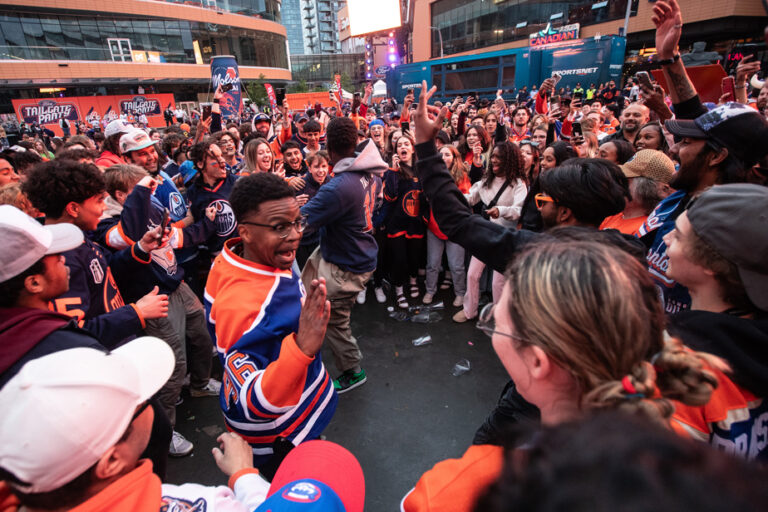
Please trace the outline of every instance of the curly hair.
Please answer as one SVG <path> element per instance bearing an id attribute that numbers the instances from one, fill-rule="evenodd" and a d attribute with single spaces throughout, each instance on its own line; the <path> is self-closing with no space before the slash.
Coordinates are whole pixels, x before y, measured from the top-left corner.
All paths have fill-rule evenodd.
<path id="1" fill-rule="evenodd" d="M 511 183 L 519 179 L 524 179 L 525 164 L 524 157 L 518 146 L 508 141 L 503 141 L 497 143 L 494 147 L 494 151 L 499 150 L 500 167 L 504 172 L 504 178 Z M 482 185 L 489 188 L 496 177 L 492 171 L 491 164 L 489 159 L 486 171 L 485 181 Z"/>
<path id="2" fill-rule="evenodd" d="M 205 160 L 209 153 L 211 146 L 216 144 L 216 141 L 211 138 L 207 138 L 202 141 L 195 144 L 189 149 L 188 154 L 189 159 L 193 162 L 198 169 L 204 168 Z M 219 132 L 225 135 L 229 135 L 227 132 Z"/>
<path id="3" fill-rule="evenodd" d="M 326 129 L 326 147 L 329 153 L 335 153 L 342 157 L 349 157 L 353 155 L 357 144 L 357 127 L 352 119 L 344 117 L 336 117 L 331 120 Z"/>
<path id="4" fill-rule="evenodd" d="M 21 188 L 34 206 L 49 218 L 57 219 L 62 216 L 67 205 L 71 202 L 81 203 L 90 198 L 104 193 L 106 189 L 104 178 L 98 167 L 93 164 L 84 164 L 70 159 L 57 159 L 37 165 L 28 176 Z"/>
<path id="5" fill-rule="evenodd" d="M 237 181 L 230 194 L 229 201 L 238 223 L 245 220 L 246 215 L 252 212 L 258 212 L 260 206 L 263 202 L 296 196 L 293 190 L 285 180 L 274 174 L 268 173 L 254 173 L 242 177 Z"/>

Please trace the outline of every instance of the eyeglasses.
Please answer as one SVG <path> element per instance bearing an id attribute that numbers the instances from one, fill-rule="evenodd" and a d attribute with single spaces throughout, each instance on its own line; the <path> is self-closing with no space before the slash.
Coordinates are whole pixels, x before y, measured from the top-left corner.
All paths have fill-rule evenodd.
<path id="1" fill-rule="evenodd" d="M 492 338 L 494 334 L 496 334 L 508 337 L 518 341 L 528 341 L 523 338 L 509 333 L 506 333 L 495 330 L 495 322 L 494 313 L 496 304 L 490 303 L 483 307 L 479 314 L 477 324 L 476 322 L 476 327 L 487 335 Z"/>
<path id="2" fill-rule="evenodd" d="M 245 221 L 241 221 L 240 224 L 257 226 L 270 228 L 281 238 L 287 238 L 290 234 L 293 227 L 298 233 L 302 233 L 305 229 L 307 225 L 307 221 L 306 217 L 302 217 L 293 222 L 285 222 L 272 225 Z"/>
<path id="3" fill-rule="evenodd" d="M 527 145 L 529 145 L 535 148 L 537 148 L 540 146 L 539 142 L 534 141 L 530 140 L 524 140 L 519 143 L 520 146 Z"/>
<path id="4" fill-rule="evenodd" d="M 534 198 L 537 209 L 539 209 L 543 208 L 544 204 L 544 203 L 548 202 L 555 203 L 555 200 L 549 196 L 543 193 L 538 193 L 540 194 L 536 194 Z"/>

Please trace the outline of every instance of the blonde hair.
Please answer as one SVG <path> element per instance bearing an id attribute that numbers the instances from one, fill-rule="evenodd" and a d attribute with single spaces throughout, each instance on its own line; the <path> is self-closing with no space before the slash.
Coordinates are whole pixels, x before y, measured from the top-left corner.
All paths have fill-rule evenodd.
<path id="1" fill-rule="evenodd" d="M 258 148 L 261 144 L 265 144 L 269 149 L 272 154 L 272 162 L 270 172 L 274 170 L 276 158 L 270 145 L 266 139 L 262 138 L 256 138 L 251 140 L 246 144 L 243 152 L 246 163 L 247 172 L 258 172 L 257 156 Z"/>
<path id="2" fill-rule="evenodd" d="M 11 205 L 26 213 L 28 215 L 34 217 L 40 216 L 40 212 L 35 208 L 31 202 L 23 192 L 19 182 L 10 183 L 0 187 L 0 205 Z"/>
<path id="3" fill-rule="evenodd" d="M 674 412 L 668 397 L 693 406 L 705 404 L 718 383 L 714 374 L 704 368 L 704 362 L 717 365 L 725 364 L 715 357 L 687 350 L 678 339 L 664 340 L 664 313 L 654 285 L 646 269 L 634 258 L 618 248 L 595 242 L 582 241 L 566 242 L 561 241 L 536 244 L 521 254 L 508 270 L 508 279 L 511 292 L 508 308 L 521 343 L 537 346 L 573 376 L 579 388 L 580 408 L 585 411 L 610 408 L 643 414 L 662 423 Z"/>

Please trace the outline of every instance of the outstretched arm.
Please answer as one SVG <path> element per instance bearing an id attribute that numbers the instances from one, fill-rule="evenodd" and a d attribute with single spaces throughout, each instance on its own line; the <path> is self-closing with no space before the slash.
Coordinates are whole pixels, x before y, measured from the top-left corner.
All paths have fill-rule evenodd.
<path id="1" fill-rule="evenodd" d="M 426 104 L 435 91 L 435 87 L 428 91 L 424 81 L 421 96 L 414 118 L 417 161 L 416 169 L 438 225 L 450 240 L 462 246 L 474 256 L 492 267 L 496 271 L 503 272 L 513 254 L 528 241 L 540 235 L 529 231 L 509 229 L 489 221 L 480 216 L 472 213 L 463 195 L 454 182 L 435 146 L 434 139 L 441 126 L 447 110 L 444 106 L 441 110 Z"/>

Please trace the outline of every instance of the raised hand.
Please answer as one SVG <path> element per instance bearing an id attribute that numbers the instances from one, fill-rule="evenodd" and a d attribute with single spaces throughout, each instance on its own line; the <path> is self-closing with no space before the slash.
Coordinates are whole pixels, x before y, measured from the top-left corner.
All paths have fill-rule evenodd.
<path id="1" fill-rule="evenodd" d="M 660 59 L 664 60 L 672 58 L 677 51 L 683 24 L 681 12 L 677 0 L 659 0 L 654 4 L 653 11 L 652 21 L 656 27 L 656 34 L 655 38 L 657 51 Z"/>
<path id="2" fill-rule="evenodd" d="M 314 357 L 321 349 L 330 315 L 331 304 L 326 299 L 326 282 L 324 277 L 311 281 L 306 298 L 302 306 L 299 322 L 299 328 L 296 337 L 296 344 L 303 353 L 309 357 Z"/>
<path id="3" fill-rule="evenodd" d="M 427 104 L 438 88 L 434 86 L 428 91 L 426 81 L 422 81 L 422 89 L 416 111 L 414 115 L 414 133 L 416 145 L 417 144 L 434 140 L 437 134 L 442 127 L 448 110 L 445 106 L 440 109 Z"/>

